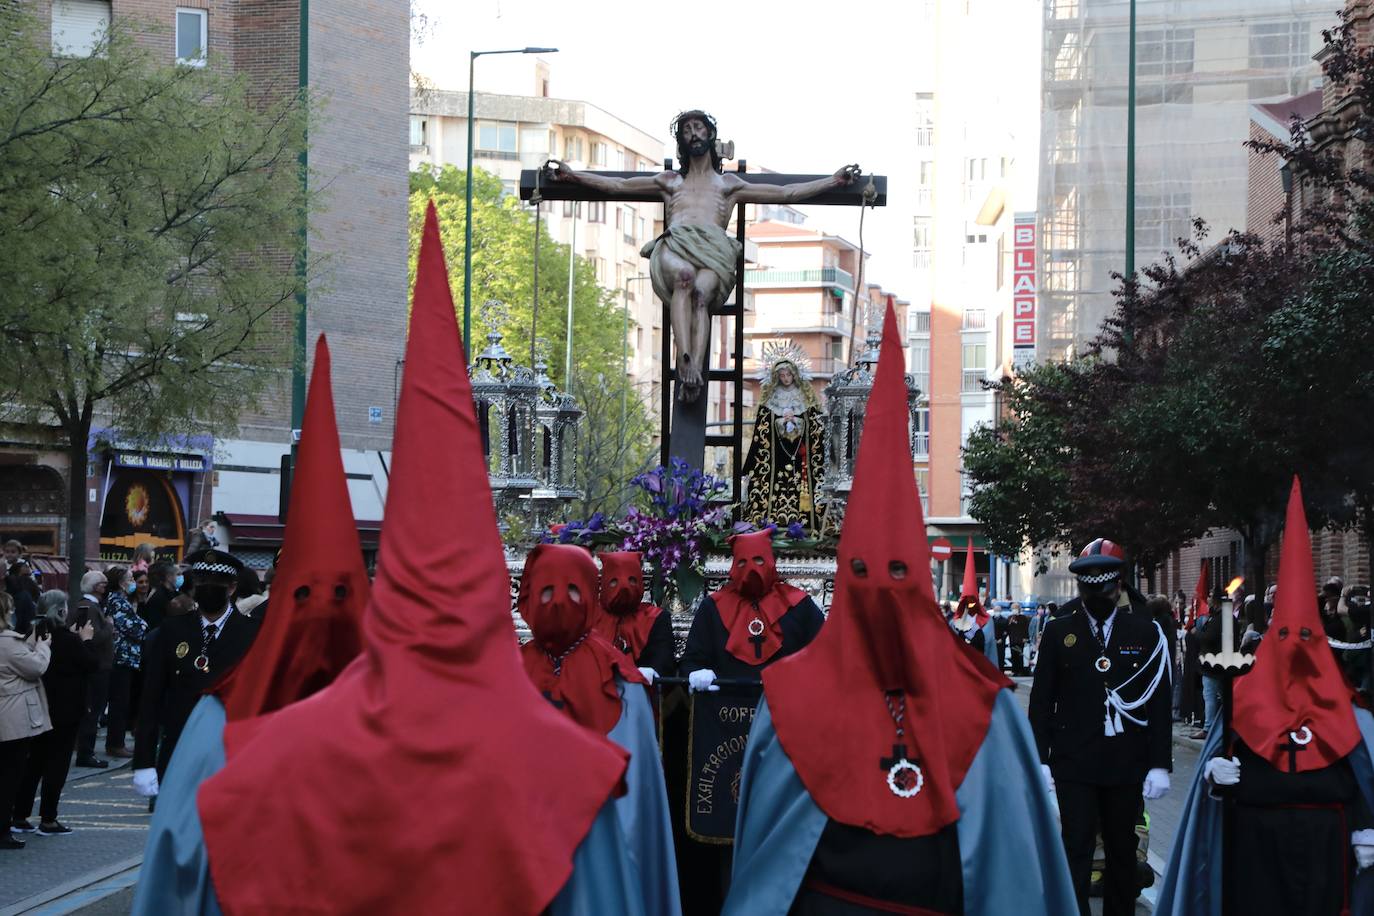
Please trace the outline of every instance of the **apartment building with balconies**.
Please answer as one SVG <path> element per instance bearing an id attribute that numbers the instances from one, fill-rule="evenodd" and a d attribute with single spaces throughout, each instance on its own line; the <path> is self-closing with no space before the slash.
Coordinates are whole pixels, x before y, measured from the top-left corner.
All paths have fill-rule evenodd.
<path id="1" fill-rule="evenodd" d="M 476 92 L 473 157 L 475 166 L 498 176 L 509 194 L 515 194 L 521 169 L 537 169 L 549 158 L 560 159 L 575 169 L 622 171 L 659 171 L 669 150 L 664 139 L 640 129 L 593 103 L 548 97 L 549 68 L 541 62 L 533 68 L 532 96 Z M 599 284 L 621 296 L 630 317 L 628 373 L 647 404 L 655 405 L 663 328 L 661 307 L 648 281 L 648 262 L 640 257 L 640 247 L 655 237 L 662 219 L 662 204 L 642 203 L 548 201 L 540 207 L 550 235 L 592 263 Z M 410 136 L 410 169 L 449 165 L 466 167 L 468 92 L 416 88 L 411 95 Z"/>

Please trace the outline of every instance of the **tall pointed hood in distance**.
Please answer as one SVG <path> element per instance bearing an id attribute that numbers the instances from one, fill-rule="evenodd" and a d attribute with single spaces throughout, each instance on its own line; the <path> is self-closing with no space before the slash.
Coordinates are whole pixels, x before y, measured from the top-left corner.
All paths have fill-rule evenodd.
<path id="1" fill-rule="evenodd" d="M 959 607 L 961 611 L 967 607 L 973 609 L 977 626 L 981 628 L 990 619 L 989 615 L 980 599 L 977 584 L 973 537 L 969 537 L 967 541 L 966 560 L 961 588 Z"/>
<path id="2" fill-rule="evenodd" d="M 267 616 L 248 653 L 213 689 L 223 702 L 229 722 L 268 713 L 306 697 L 328 685 L 362 651 L 361 620 L 370 589 L 348 492 L 332 398 L 330 351 L 324 335 L 318 338 L 291 492 L 285 533 Z"/>
<path id="3" fill-rule="evenodd" d="M 827 621 L 810 646 L 763 671 L 765 692 L 779 740 L 812 798 L 830 818 L 884 834 L 906 837 L 931 835 L 959 818 L 954 795 L 984 739 L 997 691 L 1011 682 L 993 675 L 948 628 L 937 606 L 932 582 L 929 546 L 912 464 L 904 364 L 894 311 L 889 304 L 875 383 L 871 394 L 839 548 L 835 598 Z M 901 742 L 924 775 L 921 789 L 912 797 L 899 797 L 890 789 L 881 763 Z M 905 702 L 904 736 L 899 742 L 889 704 Z"/>
<path id="4" fill-rule="evenodd" d="M 573 854 L 609 797 L 623 788 L 626 752 L 559 714 L 535 692 L 520 663 L 510 610 L 508 581 L 433 204 L 425 215 L 378 573 L 364 620 L 365 652 L 330 687 L 271 716 L 250 741 L 236 748 L 234 728 L 225 730 L 229 764 L 201 787 L 198 802 L 216 892 L 229 915 L 285 912 L 448 912 L 460 900 L 465 911 L 534 915 L 544 911 L 571 874 Z M 397 812 L 411 812 L 403 830 L 396 829 Z"/>
<path id="5" fill-rule="evenodd" d="M 1257 651 L 1254 667 L 1235 682 L 1233 730 L 1248 747 L 1282 772 L 1307 772 L 1329 766 L 1350 754 L 1362 739 L 1352 706 L 1355 694 L 1346 680 L 1328 644 L 1316 604 L 1317 591 L 1312 562 L 1310 534 L 1304 510 L 1300 482 L 1295 475 L 1291 490 L 1283 536 L 1273 617 Z M 1289 754 L 1290 741 L 1301 748 Z"/>

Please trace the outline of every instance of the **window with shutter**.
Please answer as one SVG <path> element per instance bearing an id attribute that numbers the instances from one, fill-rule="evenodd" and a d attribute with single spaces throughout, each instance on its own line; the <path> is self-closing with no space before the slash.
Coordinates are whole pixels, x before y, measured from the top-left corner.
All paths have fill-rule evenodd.
<path id="1" fill-rule="evenodd" d="M 54 56 L 69 57 L 80 57 L 89 56 L 97 50 L 105 40 L 110 25 L 111 7 L 109 0 L 52 0 L 52 49 Z"/>

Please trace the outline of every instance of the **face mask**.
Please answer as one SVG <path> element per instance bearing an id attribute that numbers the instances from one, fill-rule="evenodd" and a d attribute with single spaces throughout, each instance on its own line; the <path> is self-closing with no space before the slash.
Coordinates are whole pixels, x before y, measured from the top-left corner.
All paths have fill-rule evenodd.
<path id="1" fill-rule="evenodd" d="M 125 589 L 127 594 L 132 595 L 136 592 L 137 588 L 137 584 L 131 581 L 126 585 Z"/>
<path id="2" fill-rule="evenodd" d="M 1079 590 L 1082 601 L 1088 612 L 1096 619 L 1103 620 L 1116 608 L 1119 595 L 1119 582 L 1115 581 L 1100 584 L 1079 582 Z"/>
<path id="3" fill-rule="evenodd" d="M 175 578 L 174 583 L 174 589 L 179 590 L 184 586 L 184 575 L 178 574 Z"/>
<path id="4" fill-rule="evenodd" d="M 776 570 L 770 531 L 735 536 L 732 541 L 733 564 L 729 579 L 741 595 L 747 599 L 757 601 L 767 594 L 776 582 Z"/>
<path id="5" fill-rule="evenodd" d="M 212 584 L 202 584 L 195 587 L 194 597 L 197 604 L 202 612 L 209 612 L 217 615 L 227 607 L 228 601 L 228 587 L 224 585 Z"/>
<path id="6" fill-rule="evenodd" d="M 596 601 L 597 570 L 589 554 L 574 546 L 545 546 L 526 563 L 526 581 L 522 581 L 521 614 L 530 628 L 535 641 L 546 653 L 556 656 L 562 654 L 588 631 L 592 602 Z"/>

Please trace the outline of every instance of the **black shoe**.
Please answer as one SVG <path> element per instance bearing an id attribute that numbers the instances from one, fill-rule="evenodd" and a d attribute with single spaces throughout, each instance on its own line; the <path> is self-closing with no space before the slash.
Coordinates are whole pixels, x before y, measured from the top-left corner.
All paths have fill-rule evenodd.
<path id="1" fill-rule="evenodd" d="M 11 835 L 0 836 L 0 849 L 21 849 L 25 847 L 25 842 L 16 838 Z"/>
<path id="2" fill-rule="evenodd" d="M 12 832 L 29 833 L 36 831 L 31 822 L 26 819 L 15 818 L 12 822 L 11 828 Z"/>
<path id="3" fill-rule="evenodd" d="M 70 834 L 74 831 L 57 821 L 51 822 L 41 822 L 37 830 L 38 836 L 58 836 Z"/>
<path id="4" fill-rule="evenodd" d="M 108 767 L 108 762 L 104 760 L 93 757 L 79 757 L 75 762 L 76 767 L 104 769 Z"/>

